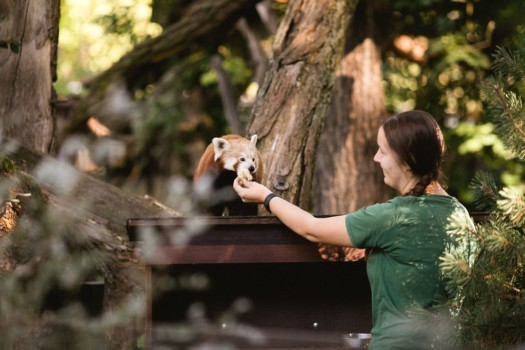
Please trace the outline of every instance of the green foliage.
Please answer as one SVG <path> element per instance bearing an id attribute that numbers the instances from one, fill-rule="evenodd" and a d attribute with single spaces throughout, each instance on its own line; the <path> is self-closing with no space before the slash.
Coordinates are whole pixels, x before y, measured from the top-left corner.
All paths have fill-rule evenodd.
<path id="1" fill-rule="evenodd" d="M 505 349 L 525 342 L 525 198 L 523 185 L 511 188 L 507 187 L 499 189 L 494 180 L 488 173 L 479 173 L 472 183 L 472 188 L 478 210 L 490 211 L 488 219 L 476 225 L 475 232 L 452 218 L 448 231 L 455 244 L 442 257 L 441 267 L 448 284 L 449 290 L 454 297 L 450 305 L 452 314 L 458 325 L 458 337 L 460 342 L 477 349 Z M 520 87 L 525 76 L 524 63 L 521 55 L 498 48 L 495 56 L 494 75 L 486 79 L 483 90 L 484 99 L 488 106 L 488 111 L 497 126 L 495 130 L 507 147 L 515 152 L 522 160 L 524 155 L 525 139 L 522 134 L 524 119 L 522 104 L 524 90 Z"/>
<path id="2" fill-rule="evenodd" d="M 247 64 L 246 58 L 235 54 L 231 49 L 226 46 L 220 46 L 218 49 L 218 53 L 220 54 L 223 61 L 223 68 L 227 74 L 232 85 L 238 87 L 241 92 L 250 83 L 253 73 Z M 216 71 L 210 70 L 203 73 L 199 82 L 204 86 L 217 86 L 218 83 Z"/>
<path id="3" fill-rule="evenodd" d="M 498 205 L 501 210 L 506 217 L 516 226 L 522 228 L 524 227 L 525 217 L 525 197 L 523 196 L 523 192 L 517 189 L 505 188 L 501 190 L 500 194 L 502 198 L 498 201 Z"/>
<path id="4" fill-rule="evenodd" d="M 189 63 L 182 63 L 168 72 L 160 83 L 155 86 L 150 86 L 144 91 L 141 99 L 144 117 L 134 127 L 133 134 L 135 141 L 135 153 L 132 158 L 135 172 L 143 173 L 147 170 L 158 173 L 160 169 L 173 170 L 169 163 L 174 160 L 173 155 L 183 151 L 184 143 L 187 139 L 184 129 L 179 128 L 180 124 L 184 122 L 183 102 L 186 88 L 191 89 L 186 83 L 185 75 L 195 70 Z"/>
<path id="5" fill-rule="evenodd" d="M 431 56 L 442 56 L 441 63 L 445 66 L 463 63 L 472 68 L 480 68 L 485 69 L 490 66 L 489 58 L 480 51 L 471 45 L 467 40 L 465 34 L 460 32 L 461 33 L 449 33 L 442 36 L 431 42 L 428 54 Z"/>
<path id="6" fill-rule="evenodd" d="M 402 33 L 429 40 L 424 62 L 415 62 L 392 51 L 386 51 L 383 69 L 386 102 L 388 110 L 394 113 L 414 108 L 426 110 L 436 117 L 442 128 L 448 148 L 444 172 L 449 180 L 448 192 L 456 196 L 471 209 L 473 198 L 467 187 L 477 171 L 491 172 L 499 182 L 507 186 L 521 184 L 525 178 L 525 163 L 510 156 L 511 151 L 503 147 L 502 139 L 491 130 L 498 124 L 487 118 L 483 111 L 485 107 L 480 96 L 480 87 L 487 73 L 494 47 L 508 43 L 515 45 L 517 40 L 511 39 L 519 22 L 514 14 L 523 11 L 523 2 L 516 1 L 464 3 L 438 0 L 434 1 L 418 1 L 414 8 L 414 1 L 399 1 L 392 5 Z"/>
<path id="7" fill-rule="evenodd" d="M 135 31 L 135 21 L 132 15 L 132 6 L 118 6 L 114 7 L 113 11 L 107 14 L 102 15 L 94 20 L 94 23 L 102 25 L 103 27 L 107 29 L 107 34 L 119 35 L 125 35 L 129 36 L 130 43 L 133 45 L 136 45 L 140 39 L 139 35 Z"/>
<path id="8" fill-rule="evenodd" d="M 494 125 L 490 123 L 483 124 L 461 123 L 453 130 L 455 134 L 463 138 L 465 141 L 459 145 L 457 149 L 459 153 L 463 155 L 471 153 L 479 154 L 484 148 L 488 147 L 496 155 L 503 158 L 510 159 L 509 152 L 505 148 L 499 137 L 494 132 Z"/>
<path id="9" fill-rule="evenodd" d="M 525 111 L 522 100 L 525 95 L 525 61 L 522 61 L 519 53 L 513 54 L 502 48 L 498 48 L 494 65 L 495 75 L 486 80 L 482 90 L 482 96 L 486 102 L 489 113 L 500 117 L 495 120 L 496 126 L 496 133 L 501 136 L 507 148 L 515 152 L 518 157 L 525 160 L 525 149 L 523 146 L 525 143 Z"/>
<path id="10" fill-rule="evenodd" d="M 485 223 L 476 225 L 476 231 L 469 230 L 457 223 L 451 224 L 449 232 L 455 241 L 455 248 L 448 251 L 442 258 L 441 268 L 448 282 L 449 293 L 455 296 L 450 306 L 451 312 L 458 326 L 458 338 L 461 343 L 471 345 L 477 349 L 505 349 L 525 341 L 525 268 L 523 264 L 523 258 L 525 251 L 525 240 L 522 226 L 515 225 L 505 210 L 496 209 Z M 509 212 L 521 209 L 514 207 Z"/>
<path id="11" fill-rule="evenodd" d="M 461 122 L 453 128 L 446 129 L 446 141 L 448 146 L 447 159 L 445 165 L 445 172 L 450 180 L 449 191 L 460 198 L 472 210 L 477 210 L 472 193 L 469 189 L 472 179 L 477 176 L 477 172 L 491 173 L 497 184 L 508 186 L 517 186 L 522 183 L 525 176 L 525 163 L 519 159 L 506 147 L 502 140 L 495 132 L 495 123 L 491 122 L 483 123 Z"/>
<path id="12" fill-rule="evenodd" d="M 475 196 L 474 204 L 477 209 L 478 210 L 483 212 L 488 211 L 493 211 L 497 206 L 497 201 L 499 198 L 498 193 L 499 189 L 496 184 L 493 178 L 489 173 L 483 172 L 479 172 L 474 179 L 471 184 L 470 188 Z"/>
<path id="13" fill-rule="evenodd" d="M 60 5 L 61 11 L 59 37 L 59 48 L 57 73 L 58 77 L 55 87 L 59 95 L 82 94 L 82 84 L 109 67 L 118 60 L 137 43 L 148 36 L 155 36 L 161 32 L 161 27 L 150 21 L 151 8 L 149 6 L 151 0 L 136 0 L 132 2 L 125 0 L 87 0 L 81 1 L 63 0 Z"/>
<path id="14" fill-rule="evenodd" d="M 14 162 L 2 152 L 0 150 L 0 172 L 2 173 L 11 174 L 15 172 L 16 168 L 16 166 Z"/>

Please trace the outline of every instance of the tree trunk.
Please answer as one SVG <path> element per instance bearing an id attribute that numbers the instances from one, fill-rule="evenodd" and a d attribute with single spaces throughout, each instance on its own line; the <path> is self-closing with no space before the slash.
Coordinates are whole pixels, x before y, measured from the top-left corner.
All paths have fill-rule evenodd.
<path id="1" fill-rule="evenodd" d="M 96 222 L 105 227 L 108 232 L 127 239 L 126 226 L 127 219 L 134 217 L 153 216 L 180 215 L 179 214 L 148 197 L 144 198 L 124 191 L 118 188 L 79 171 L 69 164 L 58 160 L 52 157 L 19 146 L 11 153 L 7 155 L 21 171 L 34 176 L 34 180 L 43 190 L 47 192 L 55 205 L 60 205 L 73 214 Z"/>
<path id="2" fill-rule="evenodd" d="M 59 8 L 60 0 L 38 0 L 34 1 L 24 0 L 3 0 L 0 4 L 0 75 L 2 79 L 0 86 L 0 101 L 1 137 L 15 140 L 26 147 L 43 152 L 48 152 L 54 136 L 53 93 L 52 84 L 56 77 L 56 49 L 58 34 Z"/>
<path id="3" fill-rule="evenodd" d="M 377 148 L 376 138 L 381 119 L 386 116 L 382 83 L 381 60 L 380 51 L 373 37 L 374 30 L 373 7 L 369 2 L 360 2 L 356 9 L 355 18 L 350 25 L 344 57 L 338 70 L 330 111 L 326 117 L 325 128 L 320 139 L 314 181 L 314 213 L 319 215 L 324 214 L 341 214 L 348 213 L 367 205 L 382 201 L 386 198 L 388 190 L 384 184 L 380 167 L 372 160 Z"/>
<path id="4" fill-rule="evenodd" d="M 248 130 L 250 134 L 257 134 L 260 141 L 258 145 L 264 159 L 265 169 L 263 183 L 291 202 L 307 209 L 310 202 L 317 144 L 331 96 L 334 81 L 336 65 L 340 61 L 344 45 L 345 33 L 356 3 L 352 0 L 340 1 L 333 0 L 320 2 L 316 0 L 300 0 L 290 2 L 275 37 L 270 64 L 264 83 L 260 88 Z"/>

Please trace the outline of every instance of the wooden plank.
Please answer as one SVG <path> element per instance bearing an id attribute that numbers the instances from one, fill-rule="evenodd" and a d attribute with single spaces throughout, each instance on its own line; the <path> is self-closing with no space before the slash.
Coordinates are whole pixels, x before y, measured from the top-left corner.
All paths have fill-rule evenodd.
<path id="1" fill-rule="evenodd" d="M 147 265 L 201 264 L 251 263 L 281 263 L 304 262 L 323 262 L 317 250 L 317 245 L 310 243 L 301 245 L 295 244 L 265 245 L 243 245 L 239 244 L 221 245 L 208 245 L 188 246 L 178 247 L 174 246 L 153 248 L 153 250 L 148 252 L 142 252 L 142 257 Z"/>
<path id="2" fill-rule="evenodd" d="M 137 226 L 170 226 L 177 225 L 175 226 L 185 225 L 193 223 L 203 223 L 211 225 L 248 225 L 252 224 L 261 225 L 271 225 L 275 224 L 279 225 L 283 223 L 275 216 L 196 216 L 181 216 L 177 217 L 140 217 L 128 219 L 127 223 L 130 228 Z"/>
<path id="3" fill-rule="evenodd" d="M 143 241 L 154 233 L 160 245 L 206 245 L 251 244 L 304 244 L 305 239 L 294 233 L 288 228 L 275 216 L 221 217 L 213 216 L 182 217 L 152 217 L 132 218 L 127 220 L 127 231 L 130 241 Z M 480 222 L 488 218 L 488 213 L 480 212 L 472 212 L 471 216 L 475 222 Z"/>
<path id="4" fill-rule="evenodd" d="M 300 244 L 304 244 L 308 241 L 291 231 L 283 225 L 275 225 L 261 226 L 253 224 L 251 225 L 218 225 L 216 226 L 192 228 L 187 226 L 147 227 L 138 228 L 130 237 L 130 241 L 149 242 L 154 243 L 159 246 L 218 245 L 229 245 L 233 244 L 250 245 Z"/>
<path id="5" fill-rule="evenodd" d="M 287 244 L 294 243 L 303 244 L 305 239 L 295 234 L 275 217 L 168 217 L 164 218 L 136 218 L 127 220 L 127 230 L 130 241 L 144 241 L 154 233 L 159 245 L 198 245 L 203 244 L 207 245 L 250 244 Z"/>
<path id="6" fill-rule="evenodd" d="M 142 242 L 139 246 L 139 253 L 147 265 L 194 264 L 223 263 L 260 263 L 305 262 L 318 262 L 322 261 L 317 251 L 317 245 L 294 233 L 283 224 L 275 217 L 173 217 L 169 218 L 137 218 L 128 220 L 128 233 L 131 241 Z"/>

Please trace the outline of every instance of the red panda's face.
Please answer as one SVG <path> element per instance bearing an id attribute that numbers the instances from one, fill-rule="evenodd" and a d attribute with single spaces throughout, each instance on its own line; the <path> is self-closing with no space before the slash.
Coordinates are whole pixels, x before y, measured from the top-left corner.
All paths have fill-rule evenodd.
<path id="1" fill-rule="evenodd" d="M 258 158 L 256 146 L 257 137 L 254 135 L 251 140 L 242 138 L 229 140 L 222 138 L 214 138 L 213 140 L 215 161 L 221 160 L 224 168 L 225 169 L 236 172 L 240 169 L 247 169 L 252 175 L 257 172 L 258 164 Z"/>

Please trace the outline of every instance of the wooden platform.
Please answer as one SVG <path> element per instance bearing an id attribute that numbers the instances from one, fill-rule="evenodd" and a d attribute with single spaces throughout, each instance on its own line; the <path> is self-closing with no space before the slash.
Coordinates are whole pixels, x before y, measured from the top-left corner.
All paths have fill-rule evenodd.
<path id="1" fill-rule="evenodd" d="M 370 292 L 364 262 L 350 263 L 336 263 L 323 261 L 319 256 L 316 245 L 292 232 L 275 217 L 175 217 L 171 218 L 136 218 L 128 220 L 127 227 L 130 240 L 139 243 L 140 253 L 147 266 L 147 279 L 146 290 L 148 301 L 146 328 L 147 343 L 151 346 L 168 342 L 180 342 L 169 329 L 169 325 L 180 324 L 188 320 L 188 311 L 196 305 L 202 306 L 205 318 L 215 339 L 220 335 L 245 348 L 354 348 L 348 340 L 348 333 L 368 333 L 371 325 Z M 163 288 L 159 285 L 168 280 L 191 284 L 192 277 L 195 283 L 205 283 L 201 290 L 182 286 L 167 292 L 155 293 Z M 253 328 L 254 333 L 266 340 L 261 343 L 230 334 L 240 324 Z M 251 308 L 245 312 L 235 312 L 235 305 L 244 302 L 250 304 Z M 194 339 L 207 336 L 194 334 Z"/>

